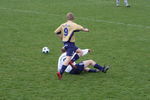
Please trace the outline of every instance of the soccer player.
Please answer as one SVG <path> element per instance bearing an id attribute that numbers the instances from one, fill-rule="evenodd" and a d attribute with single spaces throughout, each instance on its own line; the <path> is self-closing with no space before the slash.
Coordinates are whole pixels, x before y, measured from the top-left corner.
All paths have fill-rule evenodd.
<path id="1" fill-rule="evenodd" d="M 89 32 L 89 29 L 85 28 L 80 25 L 76 24 L 74 21 L 74 17 L 73 13 L 67 13 L 66 18 L 67 18 L 67 22 L 62 24 L 55 30 L 55 35 L 56 33 L 59 38 L 60 36 L 60 38 L 64 44 L 64 46 L 66 50 L 66 55 L 67 55 L 65 60 L 60 71 L 58 72 L 57 73 L 58 78 L 61 79 L 64 72 L 68 65 L 71 60 L 71 58 L 75 52 L 77 52 L 81 54 L 82 56 L 82 50 L 78 48 L 75 44 L 75 34 L 73 33 L 81 31 L 88 32 Z M 77 54 L 75 60 L 79 59 L 79 57 Z"/>
<path id="2" fill-rule="evenodd" d="M 61 50 L 62 53 L 58 60 L 58 71 L 59 73 L 61 69 L 64 62 L 66 58 L 66 49 L 65 51 L 64 46 Z M 84 56 L 91 52 L 91 50 L 89 49 L 82 49 L 82 55 L 79 53 L 74 53 L 74 54 L 71 59 L 72 63 L 68 63 L 71 64 L 76 62 L 73 61 L 77 61 L 73 58 L 76 58 L 76 55 L 80 56 L 78 57 Z M 68 72 L 68 70 L 72 69 L 72 68 L 69 64 L 65 71 L 66 72 Z"/>
<path id="3" fill-rule="evenodd" d="M 99 72 L 100 71 L 106 73 L 109 68 L 109 66 L 103 66 L 105 67 L 101 66 L 94 61 L 92 60 L 87 60 L 83 61 L 77 64 L 75 62 L 70 64 L 71 65 L 67 65 L 69 66 L 65 69 L 65 72 L 72 74 L 79 74 L 83 71 L 88 72 Z M 60 71 L 63 63 L 66 58 L 66 53 L 64 50 L 64 54 L 63 52 L 59 58 L 58 63 L 58 73 Z M 84 49 L 82 50 L 83 54 L 82 56 L 83 56 L 89 53 L 91 51 L 88 49 Z M 92 66 L 96 69 L 92 69 L 87 66 Z M 76 53 L 75 53 L 72 58 L 73 59 Z"/>
<path id="4" fill-rule="evenodd" d="M 124 0 L 124 3 L 126 7 L 130 7 L 129 3 L 128 5 L 128 0 Z M 120 0 L 116 0 L 116 5 L 118 8 L 120 4 Z"/>

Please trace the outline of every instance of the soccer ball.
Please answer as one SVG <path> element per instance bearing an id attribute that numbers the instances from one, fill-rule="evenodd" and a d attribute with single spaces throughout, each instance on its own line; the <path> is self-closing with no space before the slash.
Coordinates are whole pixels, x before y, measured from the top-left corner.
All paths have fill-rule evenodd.
<path id="1" fill-rule="evenodd" d="M 42 53 L 49 53 L 50 51 L 48 47 L 43 47 L 42 49 Z"/>

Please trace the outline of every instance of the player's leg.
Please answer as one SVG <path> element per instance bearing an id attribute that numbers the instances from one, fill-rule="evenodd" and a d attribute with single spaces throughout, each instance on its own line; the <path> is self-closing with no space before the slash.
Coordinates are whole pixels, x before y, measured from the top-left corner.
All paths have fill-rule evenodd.
<path id="1" fill-rule="evenodd" d="M 75 64 L 76 68 L 73 68 L 70 72 L 70 74 L 80 74 L 83 70 L 84 72 L 84 66 L 83 62 L 79 62 L 81 63 Z"/>
<path id="2" fill-rule="evenodd" d="M 88 67 L 86 67 L 85 66 L 84 71 L 89 72 L 95 72 L 93 73 L 98 72 L 100 71 L 97 69 L 92 69 Z"/>
<path id="3" fill-rule="evenodd" d="M 60 70 L 60 72 L 57 72 L 58 79 L 61 79 L 63 74 L 65 71 L 68 65 L 71 60 L 71 56 L 66 56 L 66 58 Z"/>
<path id="4" fill-rule="evenodd" d="M 118 7 L 120 4 L 120 0 L 116 0 L 116 6 Z"/>
<path id="5" fill-rule="evenodd" d="M 79 47 L 76 51 L 76 53 L 72 59 L 70 63 L 72 63 L 80 58 L 80 57 L 85 55 L 92 51 L 93 50 L 87 49 L 81 50 Z"/>
<path id="6" fill-rule="evenodd" d="M 79 59 L 81 55 L 82 57 L 83 53 L 81 49 L 75 46 L 74 49 L 74 50 L 76 53 L 73 58 L 72 58 L 70 63 L 72 63 Z"/>
<path id="7" fill-rule="evenodd" d="M 95 62 L 91 60 L 85 60 L 84 62 L 83 60 L 84 66 L 84 71 L 89 72 L 95 72 L 93 73 L 98 72 L 99 72 L 99 69 L 92 69 L 88 67 L 88 66 L 92 65 L 91 66 L 95 64 Z"/>
<path id="8" fill-rule="evenodd" d="M 60 71 L 61 75 L 63 74 L 68 65 L 71 60 L 71 56 L 66 56 L 66 58 L 64 62 Z"/>
<path id="9" fill-rule="evenodd" d="M 79 48 L 78 49 L 77 47 L 76 52 L 79 56 L 82 56 L 83 55 L 83 51 Z"/>
<path id="10" fill-rule="evenodd" d="M 74 53 L 74 48 L 70 47 L 72 46 L 67 46 L 66 48 L 65 46 L 66 52 L 66 58 L 60 70 L 60 72 L 57 72 L 58 79 L 61 79 L 63 74 L 65 71 L 65 70 L 69 64 L 69 63 L 71 60 L 72 56 Z"/>
<path id="11" fill-rule="evenodd" d="M 130 7 L 129 3 L 128 5 L 128 0 L 124 0 L 124 3 L 126 7 Z"/>
<path id="12" fill-rule="evenodd" d="M 73 57 L 70 63 L 72 63 L 80 58 L 80 56 L 82 56 L 83 54 L 82 50 L 79 48 L 75 46 L 74 48 L 74 52 L 76 52 L 75 55 Z M 66 52 L 66 50 L 65 47 L 62 47 L 61 50 L 62 53 Z M 88 49 L 87 50 L 88 50 Z M 87 54 L 87 53 L 86 53 Z M 84 55 L 85 55 L 85 54 Z"/>
<path id="13" fill-rule="evenodd" d="M 95 61 L 91 60 L 85 60 L 87 61 L 83 61 L 85 67 L 90 66 L 92 66 L 97 69 L 101 71 L 106 73 L 109 68 L 109 66 L 105 67 L 104 65 L 104 67 L 96 63 Z"/>

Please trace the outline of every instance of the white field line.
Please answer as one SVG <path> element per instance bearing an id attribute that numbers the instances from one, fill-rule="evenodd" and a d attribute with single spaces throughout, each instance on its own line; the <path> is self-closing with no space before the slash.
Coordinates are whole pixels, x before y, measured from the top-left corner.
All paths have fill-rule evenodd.
<path id="1" fill-rule="evenodd" d="M 87 18 L 83 17 L 76 17 L 79 19 L 90 21 L 96 22 L 100 22 L 112 24 L 120 25 L 124 25 L 133 27 L 142 28 L 148 28 L 149 30 L 150 26 L 148 26 L 137 24 L 129 24 L 121 22 L 115 22 L 106 20 L 96 19 L 85 17 Z M 61 15 L 49 13 L 40 12 L 40 11 L 26 10 L 17 9 L 5 8 L 0 8 L 0 10 L 10 10 L 16 12 L 25 13 L 29 13 L 43 15 L 47 15 L 61 17 L 65 16 L 66 15 Z"/>
<path id="2" fill-rule="evenodd" d="M 107 23 L 120 25 L 124 25 L 133 27 L 144 28 L 150 28 L 150 26 L 148 26 L 137 24 L 129 24 L 121 22 L 116 22 L 105 20 L 98 19 L 86 18 L 81 18 L 81 17 L 78 19 L 88 20 L 89 21 L 100 22 Z"/>

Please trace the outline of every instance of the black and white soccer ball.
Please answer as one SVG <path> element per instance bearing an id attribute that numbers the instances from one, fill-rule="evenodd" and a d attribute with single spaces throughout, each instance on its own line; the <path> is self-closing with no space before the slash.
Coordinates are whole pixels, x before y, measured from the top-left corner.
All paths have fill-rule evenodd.
<path id="1" fill-rule="evenodd" d="M 47 47 L 43 47 L 42 49 L 42 53 L 45 53 L 46 54 L 50 52 L 49 48 Z"/>

